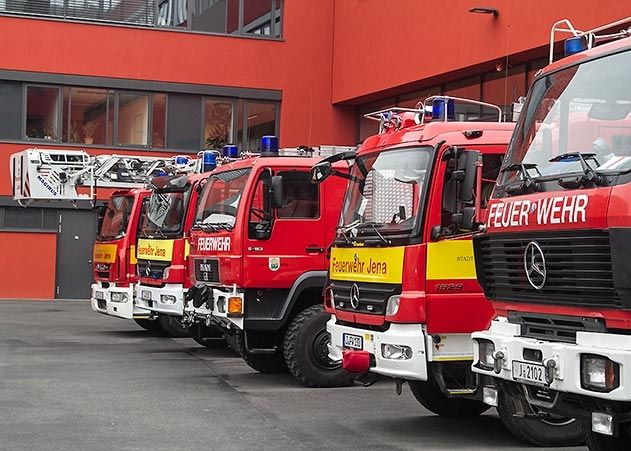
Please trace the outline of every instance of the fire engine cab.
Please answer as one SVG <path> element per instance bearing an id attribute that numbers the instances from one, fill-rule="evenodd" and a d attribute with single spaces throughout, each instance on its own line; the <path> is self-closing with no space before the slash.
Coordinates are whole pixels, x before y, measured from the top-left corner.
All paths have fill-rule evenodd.
<path id="1" fill-rule="evenodd" d="M 333 237 L 344 193 L 345 179 L 335 177 L 321 185 L 310 184 L 310 169 L 319 159 L 311 155 L 336 152 L 346 154 L 353 149 L 334 147 L 279 149 L 276 137 L 267 136 L 262 139 L 260 156 L 249 156 L 216 169 L 210 176 L 201 194 L 190 238 L 189 272 L 196 285 L 188 291 L 186 313 L 188 319 L 200 321 L 202 328 L 208 325 L 219 325 L 230 345 L 240 352 L 247 364 L 258 371 L 270 373 L 288 371 L 307 386 L 327 387 L 349 384 L 354 377 L 341 369 L 341 364 L 328 360 L 326 323 L 329 315 L 323 312 L 322 293 L 326 281 L 327 249 Z M 338 163 L 335 169 L 347 175 L 349 169 L 345 163 Z"/>
<path id="2" fill-rule="evenodd" d="M 484 400 L 502 410 L 508 405 L 521 415 L 559 424 L 571 424 L 573 418 L 582 419 L 587 443 L 591 450 L 631 450 L 631 208 L 631 83 L 631 40 L 629 30 L 617 31 L 631 22 L 629 17 L 584 33 L 575 29 L 567 19 L 554 24 L 552 36 L 558 31 L 572 34 L 564 43 L 567 58 L 552 63 L 537 76 L 531 88 L 490 203 L 484 233 L 474 238 L 478 279 L 495 310 L 495 317 L 486 331 L 474 333 L 474 371 L 490 379 L 484 390 Z M 550 44 L 552 58 L 555 40 Z"/>

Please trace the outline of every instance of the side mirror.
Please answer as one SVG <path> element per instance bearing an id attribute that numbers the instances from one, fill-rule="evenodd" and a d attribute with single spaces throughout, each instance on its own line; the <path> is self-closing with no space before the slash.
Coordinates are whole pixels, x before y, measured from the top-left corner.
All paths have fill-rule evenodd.
<path id="1" fill-rule="evenodd" d="M 460 183 L 458 193 L 459 200 L 464 203 L 471 203 L 474 199 L 474 192 L 476 180 L 476 163 L 480 157 L 480 153 L 476 151 L 464 151 L 460 153 L 458 160 L 458 170 L 454 171 L 454 179 Z"/>
<path id="2" fill-rule="evenodd" d="M 476 207 L 465 207 L 462 212 L 462 219 L 461 228 L 467 230 L 473 231 L 477 224 L 476 219 Z"/>
<path id="3" fill-rule="evenodd" d="M 271 207 L 275 209 L 282 207 L 283 189 L 282 185 L 283 177 L 281 176 L 271 176 L 271 185 L 270 189 L 271 195 Z"/>
<path id="4" fill-rule="evenodd" d="M 330 176 L 332 172 L 332 164 L 328 161 L 321 161 L 315 165 L 311 168 L 310 175 L 311 183 L 316 184 L 320 184 Z"/>

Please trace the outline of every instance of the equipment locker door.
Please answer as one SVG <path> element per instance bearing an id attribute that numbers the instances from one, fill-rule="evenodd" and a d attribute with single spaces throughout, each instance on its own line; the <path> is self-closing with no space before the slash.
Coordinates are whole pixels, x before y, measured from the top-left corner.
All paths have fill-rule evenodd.
<path id="1" fill-rule="evenodd" d="M 92 268 L 92 254 L 96 228 L 96 214 L 90 210 L 69 210 L 58 210 L 59 225 L 58 232 L 56 268 L 56 286 L 55 299 L 89 299 L 91 292 L 90 286 L 93 281 Z"/>

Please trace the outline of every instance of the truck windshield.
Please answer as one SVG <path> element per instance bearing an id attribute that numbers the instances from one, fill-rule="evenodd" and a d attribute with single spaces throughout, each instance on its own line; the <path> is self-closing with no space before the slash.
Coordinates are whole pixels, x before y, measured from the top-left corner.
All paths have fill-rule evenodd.
<path id="1" fill-rule="evenodd" d="M 431 159 L 431 147 L 420 147 L 380 151 L 357 158 L 351 170 L 351 178 L 347 188 L 339 229 L 340 233 L 347 241 L 365 238 L 382 239 L 387 236 L 406 236 L 411 234 L 419 219 L 419 209 L 424 196 L 426 176 Z"/>
<path id="2" fill-rule="evenodd" d="M 582 174 L 586 171 L 600 174 L 631 170 L 631 85 L 628 80 L 631 69 L 631 52 L 627 51 L 566 68 L 538 79 L 534 84 L 522 113 L 509 149 L 508 156 L 498 185 L 502 185 L 529 177 L 535 179 L 559 179 L 568 174 Z"/>
<path id="3" fill-rule="evenodd" d="M 238 207 L 250 173 L 250 169 L 237 169 L 228 171 L 216 173 L 210 176 L 202 194 L 197 210 L 195 226 L 196 226 L 208 231 L 212 231 L 220 229 L 231 229 L 235 224 Z"/>
<path id="4" fill-rule="evenodd" d="M 140 228 L 141 235 L 146 236 L 168 236 L 172 237 L 181 233 L 183 223 L 185 215 L 186 205 L 190 189 L 190 185 L 186 191 L 166 192 L 159 190 L 154 190 L 148 200 L 147 214 L 143 216 Z"/>
<path id="5" fill-rule="evenodd" d="M 105 212 L 100 224 L 97 240 L 103 240 L 116 239 L 124 236 L 126 232 L 134 201 L 134 196 L 113 196 L 109 201 L 106 207 Z"/>

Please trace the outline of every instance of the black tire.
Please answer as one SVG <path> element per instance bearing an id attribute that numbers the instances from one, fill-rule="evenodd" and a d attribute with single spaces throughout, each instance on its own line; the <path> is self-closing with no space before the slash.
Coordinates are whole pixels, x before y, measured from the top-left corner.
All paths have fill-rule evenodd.
<path id="1" fill-rule="evenodd" d="M 199 344 L 208 348 L 222 348 L 226 346 L 226 340 L 225 340 L 222 332 L 217 328 L 210 326 L 211 327 L 196 323 L 189 326 L 189 331 L 191 338 Z"/>
<path id="2" fill-rule="evenodd" d="M 414 396 L 425 408 L 442 417 L 451 418 L 462 418 L 479 416 L 491 407 L 479 401 L 463 398 L 450 398 L 445 395 L 437 384 L 432 380 L 428 381 L 408 381 L 410 388 Z"/>
<path id="3" fill-rule="evenodd" d="M 546 447 L 552 447 L 577 446 L 585 443 L 580 421 L 569 418 L 558 418 L 552 417 L 548 419 L 539 419 L 519 417 L 514 415 L 515 411 L 513 403 L 509 397 L 503 396 L 503 392 L 500 392 L 499 400 L 497 410 L 501 420 L 507 428 L 514 436 L 523 441 L 537 446 Z"/>
<path id="4" fill-rule="evenodd" d="M 590 451 L 610 451 L 627 450 L 631 449 L 631 432 L 629 429 L 629 424 L 624 424 L 620 425 L 618 435 L 616 437 L 599 434 L 592 431 L 590 421 L 582 421 L 581 424 L 586 444 Z"/>
<path id="5" fill-rule="evenodd" d="M 316 388 L 348 386 L 355 380 L 357 376 L 344 370 L 341 363 L 332 362 L 328 357 L 328 344 L 331 338 L 326 329 L 326 324 L 330 317 L 324 310 L 323 305 L 315 305 L 305 309 L 293 319 L 285 333 L 283 347 L 285 360 L 288 368 L 294 377 L 308 387 Z"/>
<path id="6" fill-rule="evenodd" d="M 134 322 L 135 321 L 137 325 L 146 330 L 155 333 L 163 333 L 163 331 L 158 321 L 157 320 L 149 319 L 138 319 L 134 318 Z"/>
<path id="7" fill-rule="evenodd" d="M 284 359 L 282 353 L 278 352 L 273 354 L 255 354 L 243 353 L 242 356 L 246 364 L 259 373 L 270 374 L 284 373 L 287 372 L 287 367 Z"/>
<path id="8" fill-rule="evenodd" d="M 240 356 L 243 356 L 243 343 L 241 337 L 239 333 L 233 333 L 225 332 L 224 337 L 226 342 L 229 347 Z"/>
<path id="9" fill-rule="evenodd" d="M 186 326 L 182 321 L 182 317 L 178 317 L 169 315 L 159 315 L 158 320 L 159 323 L 164 332 L 171 337 L 176 338 L 190 337 L 187 324 Z"/>

